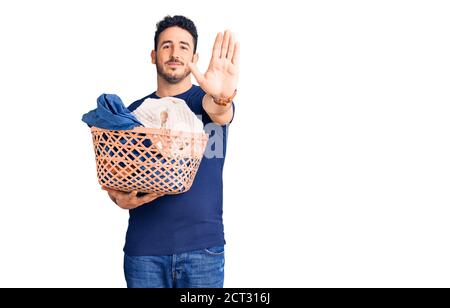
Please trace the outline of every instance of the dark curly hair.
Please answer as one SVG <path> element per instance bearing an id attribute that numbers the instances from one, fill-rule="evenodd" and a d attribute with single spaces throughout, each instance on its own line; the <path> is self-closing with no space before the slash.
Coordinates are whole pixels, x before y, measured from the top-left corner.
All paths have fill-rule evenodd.
<path id="1" fill-rule="evenodd" d="M 159 36 L 165 29 L 176 26 L 181 28 L 187 31 L 192 35 L 194 43 L 194 55 L 197 48 L 197 44 L 198 36 L 196 27 L 194 23 L 189 19 L 180 15 L 176 15 L 172 17 L 171 16 L 167 16 L 156 24 L 157 29 L 155 33 L 154 42 L 155 50 L 157 50 Z"/>

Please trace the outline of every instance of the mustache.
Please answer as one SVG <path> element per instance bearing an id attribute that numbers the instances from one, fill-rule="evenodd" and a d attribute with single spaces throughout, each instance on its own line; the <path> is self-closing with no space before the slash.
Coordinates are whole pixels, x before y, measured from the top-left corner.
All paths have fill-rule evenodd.
<path id="1" fill-rule="evenodd" d="M 178 60 L 174 58 L 171 58 L 170 60 L 166 62 L 166 64 L 170 62 L 173 62 L 178 63 L 184 65 L 184 63 L 183 62 Z"/>

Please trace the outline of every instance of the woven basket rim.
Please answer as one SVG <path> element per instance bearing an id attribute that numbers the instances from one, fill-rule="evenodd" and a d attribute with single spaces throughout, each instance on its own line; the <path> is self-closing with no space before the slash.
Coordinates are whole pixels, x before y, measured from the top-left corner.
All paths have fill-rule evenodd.
<path id="1" fill-rule="evenodd" d="M 101 131 L 108 132 L 124 132 L 135 133 L 156 134 L 169 136 L 180 137 L 185 137 L 198 138 L 200 137 L 207 140 L 210 137 L 205 132 L 199 133 L 194 133 L 182 131 L 160 128 L 135 127 L 134 129 L 128 130 L 105 129 L 92 126 L 91 128 L 91 132 L 96 132 L 94 131 L 103 132 Z"/>

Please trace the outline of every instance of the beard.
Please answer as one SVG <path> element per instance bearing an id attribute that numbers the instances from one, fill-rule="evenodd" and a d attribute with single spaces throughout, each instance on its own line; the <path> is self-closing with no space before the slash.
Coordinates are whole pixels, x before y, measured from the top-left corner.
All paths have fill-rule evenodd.
<path id="1" fill-rule="evenodd" d="M 184 72 L 178 75 L 169 75 L 164 72 L 163 65 L 160 65 L 157 58 L 156 59 L 156 63 L 157 73 L 158 75 L 169 83 L 172 84 L 176 84 L 180 82 L 187 77 L 191 73 L 189 68 L 187 67 L 186 67 Z"/>

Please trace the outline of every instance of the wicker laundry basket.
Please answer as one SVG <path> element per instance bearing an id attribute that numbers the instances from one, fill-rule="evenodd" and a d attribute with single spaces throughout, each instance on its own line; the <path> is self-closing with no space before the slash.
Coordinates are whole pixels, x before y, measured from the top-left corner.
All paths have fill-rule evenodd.
<path id="1" fill-rule="evenodd" d="M 160 129 L 138 127 L 131 130 L 109 130 L 91 127 L 95 154 L 98 180 L 100 184 L 113 189 L 128 192 L 134 190 L 145 193 L 152 192 L 167 194 L 176 194 L 184 192 L 190 189 L 202 159 L 208 139 L 208 135 L 204 133 L 197 134 Z"/>

